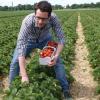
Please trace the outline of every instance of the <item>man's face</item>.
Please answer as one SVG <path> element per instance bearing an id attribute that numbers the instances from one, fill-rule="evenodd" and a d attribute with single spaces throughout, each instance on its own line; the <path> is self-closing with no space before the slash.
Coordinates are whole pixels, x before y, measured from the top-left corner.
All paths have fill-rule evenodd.
<path id="1" fill-rule="evenodd" d="M 35 13 L 37 27 L 41 28 L 45 26 L 45 25 L 48 21 L 49 17 L 48 16 L 48 12 L 43 12 L 39 9 L 37 9 L 36 11 L 36 15 Z"/>

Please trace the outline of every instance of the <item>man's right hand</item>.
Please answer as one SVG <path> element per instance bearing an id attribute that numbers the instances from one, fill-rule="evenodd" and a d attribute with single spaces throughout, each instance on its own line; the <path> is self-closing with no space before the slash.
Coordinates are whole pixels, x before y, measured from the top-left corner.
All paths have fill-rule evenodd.
<path id="1" fill-rule="evenodd" d="M 26 82 L 29 83 L 29 80 L 27 76 L 23 76 L 21 81 L 22 83 Z"/>
<path id="2" fill-rule="evenodd" d="M 25 67 L 26 67 L 25 57 L 24 56 L 20 56 L 19 59 L 20 72 L 22 78 L 21 81 L 22 83 L 25 82 L 29 83 L 29 81 Z"/>

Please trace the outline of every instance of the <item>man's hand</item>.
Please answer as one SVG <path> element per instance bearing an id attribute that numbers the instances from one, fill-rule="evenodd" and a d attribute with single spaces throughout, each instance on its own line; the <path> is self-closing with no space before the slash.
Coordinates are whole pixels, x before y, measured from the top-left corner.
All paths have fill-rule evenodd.
<path id="1" fill-rule="evenodd" d="M 49 63 L 48 64 L 49 68 L 50 67 L 55 65 L 58 58 L 58 56 L 56 55 L 54 56 L 53 57 L 53 58 L 51 62 Z"/>
<path id="2" fill-rule="evenodd" d="M 60 55 L 60 53 L 62 50 L 64 45 L 60 43 L 59 42 L 57 49 L 55 56 L 54 55 L 53 60 L 47 65 L 50 67 L 55 65 L 59 55 Z"/>
<path id="3" fill-rule="evenodd" d="M 23 76 L 21 81 L 22 83 L 26 82 L 29 83 L 29 80 L 27 76 Z"/>

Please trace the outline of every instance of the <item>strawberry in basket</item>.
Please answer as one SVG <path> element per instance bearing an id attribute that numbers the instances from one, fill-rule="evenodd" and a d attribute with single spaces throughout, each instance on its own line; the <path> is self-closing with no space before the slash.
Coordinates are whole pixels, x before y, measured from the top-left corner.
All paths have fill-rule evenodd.
<path id="1" fill-rule="evenodd" d="M 59 44 L 53 41 L 49 41 L 47 44 L 47 46 L 49 46 L 57 48 L 58 45 Z"/>
<path id="2" fill-rule="evenodd" d="M 52 54 L 54 50 L 53 48 L 49 47 L 45 48 L 40 52 L 40 57 L 46 57 L 46 56 L 50 57 Z"/>

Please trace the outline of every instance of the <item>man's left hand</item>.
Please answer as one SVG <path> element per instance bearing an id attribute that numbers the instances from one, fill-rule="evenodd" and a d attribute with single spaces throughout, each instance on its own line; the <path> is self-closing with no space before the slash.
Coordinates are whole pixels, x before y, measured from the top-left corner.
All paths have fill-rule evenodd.
<path id="1" fill-rule="evenodd" d="M 55 65 L 58 58 L 59 57 L 55 55 L 54 57 L 53 55 L 53 58 L 51 62 L 49 63 L 48 64 L 49 67 L 51 67 Z"/>

